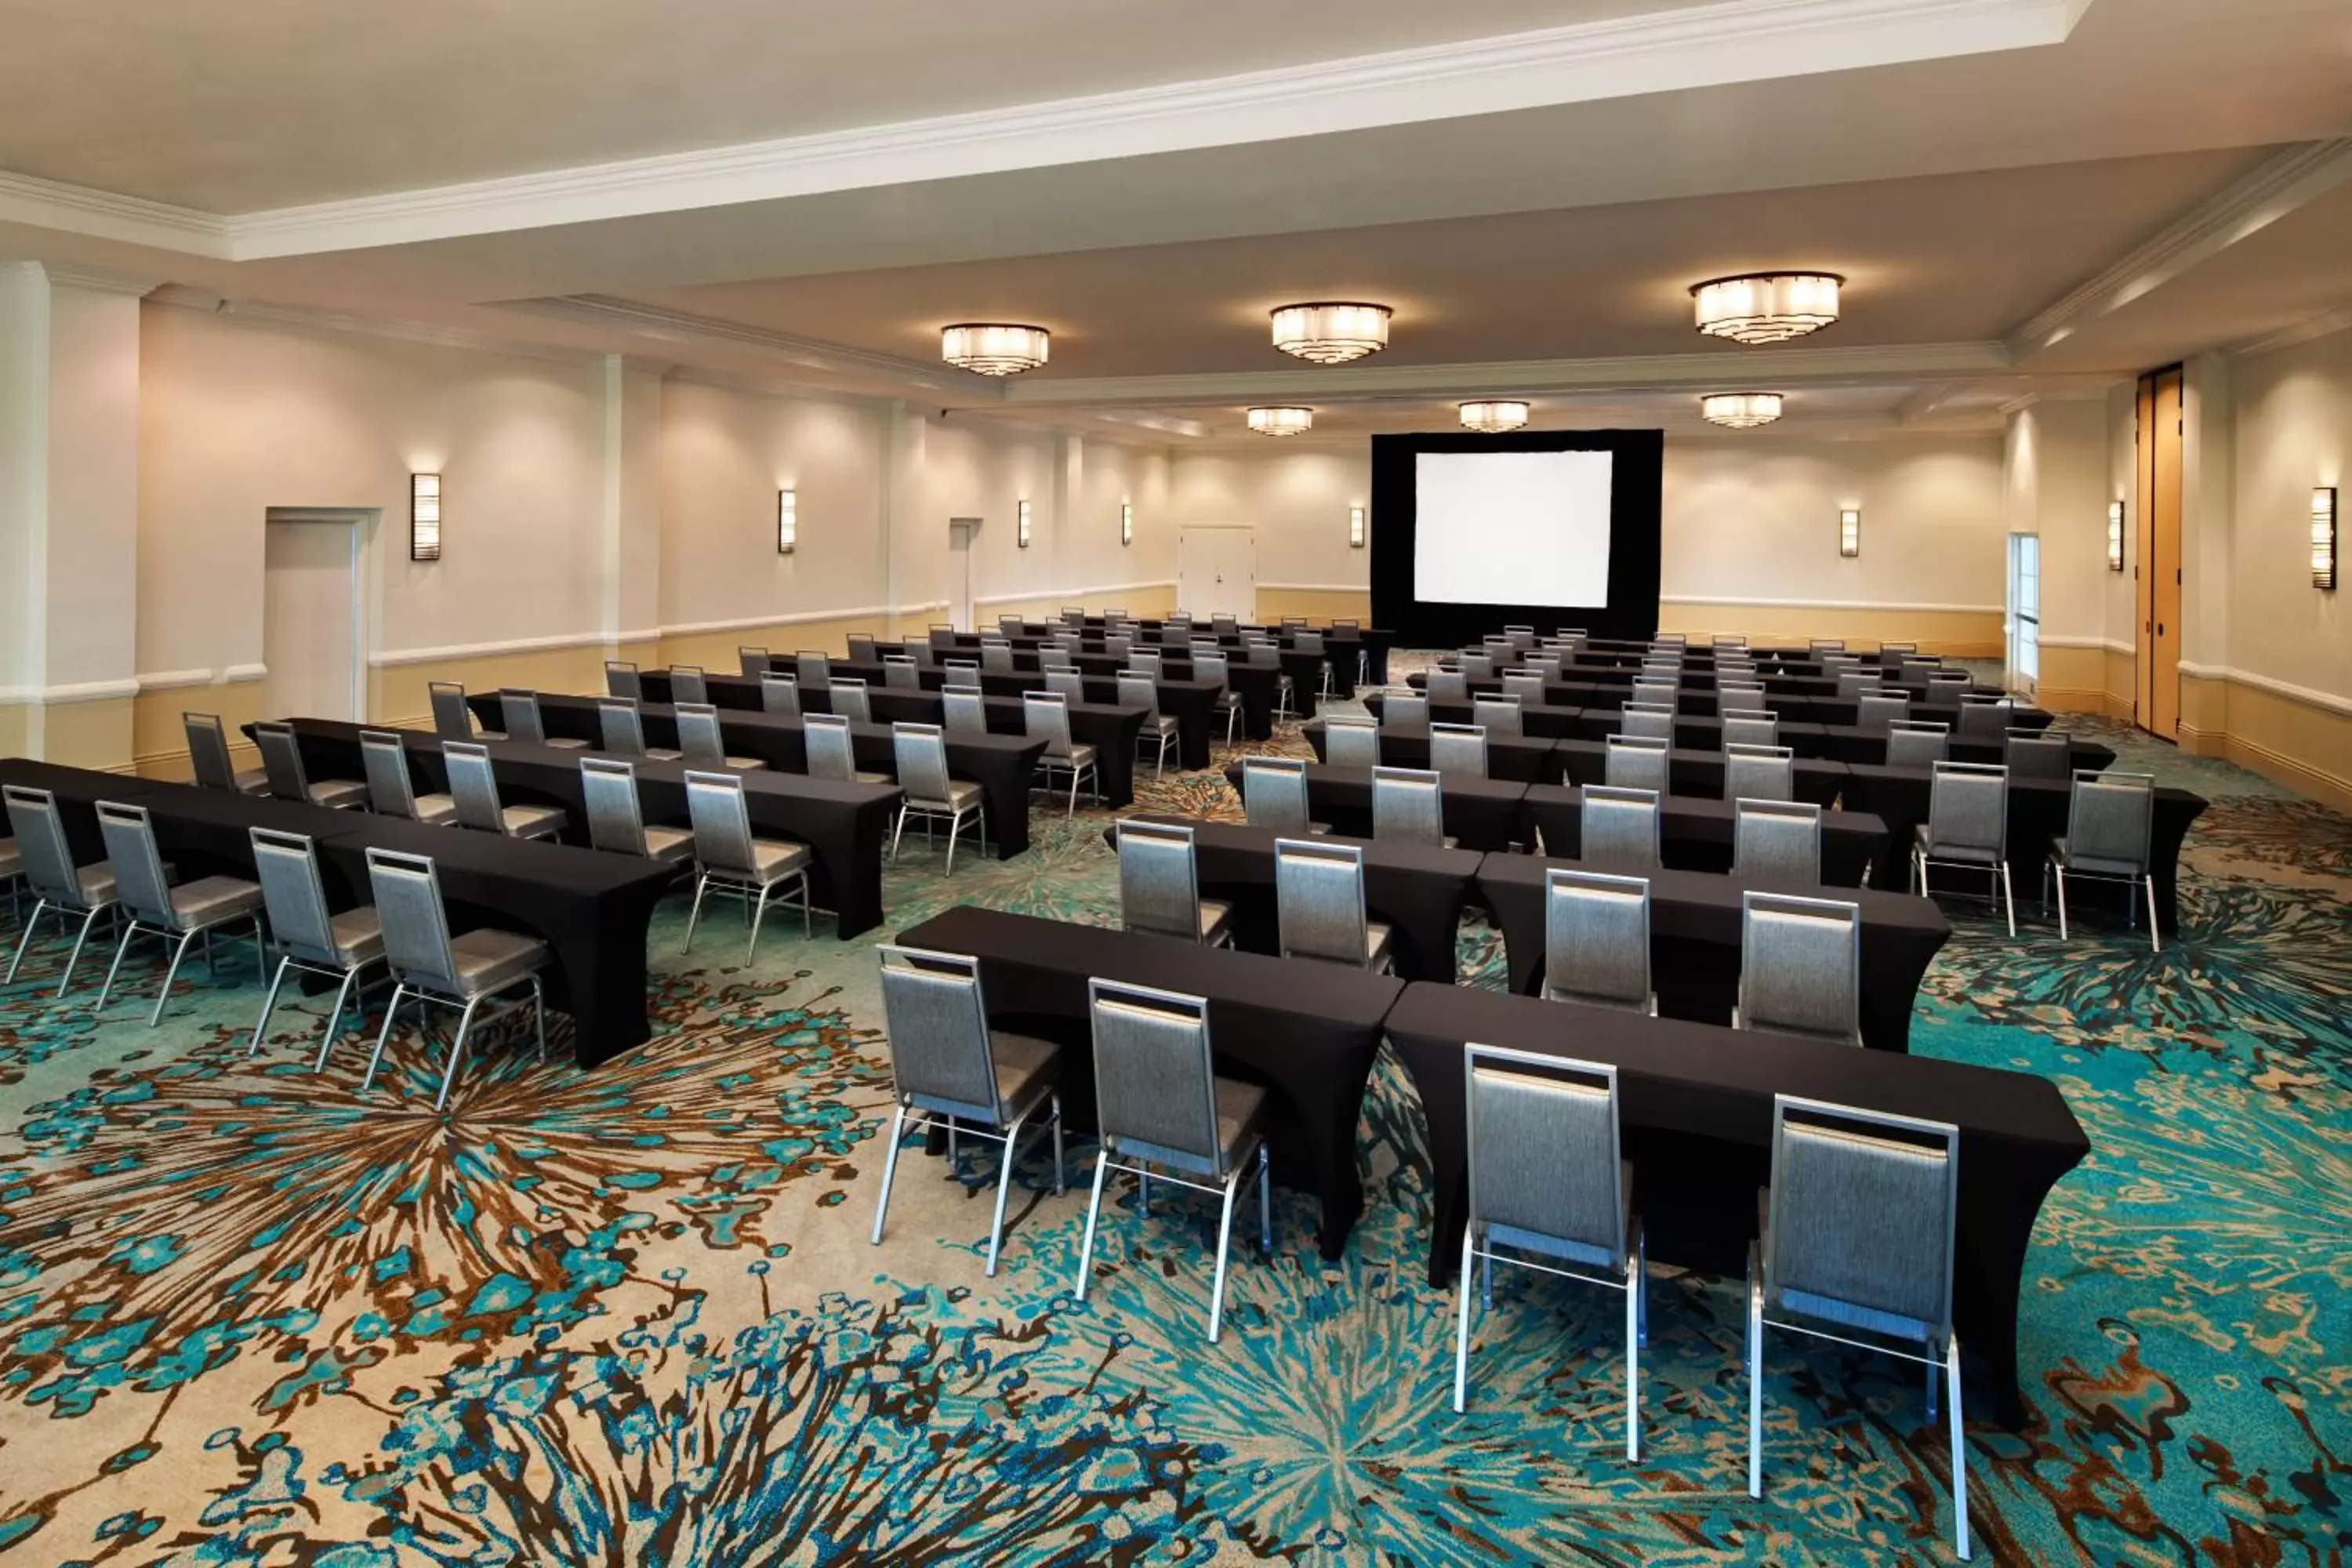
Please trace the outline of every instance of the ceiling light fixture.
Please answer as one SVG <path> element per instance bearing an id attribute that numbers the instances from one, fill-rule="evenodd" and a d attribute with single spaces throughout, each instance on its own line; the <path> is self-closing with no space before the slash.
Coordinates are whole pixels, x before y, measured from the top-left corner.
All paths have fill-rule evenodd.
<path id="1" fill-rule="evenodd" d="M 1048 362 L 1050 335 L 1045 329 L 1027 325 L 992 323 L 968 323 L 948 326 L 942 330 L 941 357 L 950 363 L 983 375 L 1003 376 L 1038 368 Z"/>
<path id="2" fill-rule="evenodd" d="M 1777 421 L 1782 415 L 1783 395 L 1777 393 L 1738 393 L 1704 395 L 1701 400 L 1701 411 L 1704 418 L 1719 426 L 1736 429 L 1752 428 Z"/>
<path id="3" fill-rule="evenodd" d="M 1313 412 L 1310 408 L 1297 406 L 1257 406 L 1247 409 L 1247 423 L 1251 431 L 1270 437 L 1288 437 L 1303 433 L 1312 428 Z"/>
<path id="4" fill-rule="evenodd" d="M 1459 422 L 1465 429 L 1484 433 L 1502 433 L 1517 429 L 1526 425 L 1529 416 L 1529 405 L 1527 402 L 1511 400 L 1484 400 L 1461 403 L 1458 406 Z"/>
<path id="5" fill-rule="evenodd" d="M 1387 347 L 1391 310 L 1388 306 L 1370 303 L 1310 302 L 1284 306 L 1271 312 L 1272 340 L 1276 349 L 1323 365 L 1344 363 Z"/>
<path id="6" fill-rule="evenodd" d="M 1748 344 L 1776 343 L 1804 336 L 1838 321 L 1840 312 L 1839 291 L 1844 279 L 1832 273 L 1759 273 L 1718 279 L 1695 285 L 1690 290 L 1696 303 L 1696 327 L 1703 333 Z"/>

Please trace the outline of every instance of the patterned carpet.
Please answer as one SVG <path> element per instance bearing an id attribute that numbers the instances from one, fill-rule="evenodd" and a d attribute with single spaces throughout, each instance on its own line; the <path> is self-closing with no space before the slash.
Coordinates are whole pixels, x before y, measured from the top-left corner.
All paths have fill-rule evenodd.
<path id="1" fill-rule="evenodd" d="M 1767 1500 L 1747 1500 L 1738 1283 L 1664 1272 L 1654 1287 L 1644 1459 L 1623 1461 L 1612 1308 L 1602 1291 L 1507 1279 L 1480 1330 L 1469 1415 L 1450 1413 L 1453 1300 L 1421 1282 L 1429 1200 L 1417 1106 L 1393 1066 L 1377 1071 L 1359 1139 L 1370 1206 L 1339 1264 L 1319 1261 L 1305 1198 L 1278 1193 L 1276 1260 L 1238 1252 L 1223 1344 L 1203 1341 L 1213 1210 L 1164 1198 L 1146 1221 L 1123 1194 L 1088 1302 L 1071 1299 L 1091 1146 L 1074 1142 L 1064 1196 L 1041 1157 L 1021 1170 L 1000 1277 L 982 1277 L 992 1162 L 906 1157 L 884 1247 L 868 1247 L 887 1079 L 869 946 L 772 929 L 752 965 L 723 918 L 686 954 L 682 900 L 655 928 L 656 1040 L 591 1075 L 498 1037 L 467 1061 L 446 1116 L 430 1112 L 435 1061 L 411 1038 L 392 1083 L 362 1096 L 356 1038 L 311 1076 L 316 1008 L 286 1007 L 258 1058 L 244 1054 L 258 989 L 241 967 L 184 983 L 161 1029 L 131 1000 L 93 1019 L 89 987 L 60 1007 L 47 994 L 60 950 L 43 947 L 0 1000 L 0 1555 L 26 1563 L 414 1564 L 1901 1563 L 1950 1557 L 1946 1442 L 1907 1365 L 1776 1339 L 1769 1369 Z M 2340 1563 L 2352 1551 L 2352 823 L 2235 770 L 2099 726 L 2125 760 L 2212 798 L 2186 854 L 2184 935 L 2159 957 L 2116 919 L 2084 918 L 2071 947 L 2037 919 L 2012 943 L 1978 910 L 1952 905 L 1958 934 L 1930 973 L 1914 1042 L 1923 1053 L 2042 1072 L 2063 1084 L 2096 1151 L 2052 1196 L 2029 1260 L 2021 1351 L 2032 1419 L 2016 1434 L 1971 1422 L 1971 1504 L 1980 1559 L 2042 1563 Z M 1099 814 L 1041 814 L 1034 852 L 1008 864 L 961 858 L 951 882 L 915 847 L 887 885 L 893 931 L 959 900 L 1108 923 L 1117 901 Z M 1210 773 L 1151 787 L 1145 806 L 1234 810 Z M 1478 923 L 1463 930 L 1464 977 L 1497 984 L 1499 943 Z"/>

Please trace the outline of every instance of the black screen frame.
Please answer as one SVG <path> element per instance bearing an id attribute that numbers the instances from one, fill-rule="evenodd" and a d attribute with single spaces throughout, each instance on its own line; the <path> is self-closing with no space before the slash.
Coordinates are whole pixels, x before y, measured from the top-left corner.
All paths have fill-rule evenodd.
<path id="1" fill-rule="evenodd" d="M 1654 430 L 1521 431 L 1493 435 L 1462 431 L 1372 436 L 1369 564 L 1374 625 L 1393 630 L 1398 646 L 1444 648 L 1470 644 L 1507 624 L 1532 625 L 1542 632 L 1579 626 L 1597 637 L 1645 639 L 1656 634 L 1659 618 L 1664 431 Z M 1613 454 L 1608 605 L 1586 607 L 1423 603 L 1415 596 L 1413 581 L 1417 538 L 1417 460 L 1422 453 L 1594 451 Z"/>

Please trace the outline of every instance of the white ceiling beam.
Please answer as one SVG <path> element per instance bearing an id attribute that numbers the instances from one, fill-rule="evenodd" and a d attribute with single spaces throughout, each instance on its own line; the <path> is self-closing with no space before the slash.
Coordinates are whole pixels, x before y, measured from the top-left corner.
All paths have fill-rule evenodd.
<path id="1" fill-rule="evenodd" d="M 502 302 L 498 309 L 604 330 L 626 332 L 667 344 L 699 342 L 751 347 L 803 370 L 835 374 L 868 375 L 932 394 L 950 393 L 958 404 L 991 400 L 999 395 L 998 384 L 937 362 L 926 362 L 607 296 L 576 295 Z"/>

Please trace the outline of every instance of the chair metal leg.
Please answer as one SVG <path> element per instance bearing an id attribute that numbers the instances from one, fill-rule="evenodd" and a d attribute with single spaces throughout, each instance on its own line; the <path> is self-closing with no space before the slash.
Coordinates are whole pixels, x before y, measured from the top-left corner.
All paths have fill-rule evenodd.
<path id="1" fill-rule="evenodd" d="M 1747 1353 L 1749 1391 L 1748 1436 L 1748 1488 L 1749 1498 L 1760 1500 L 1763 1494 L 1761 1455 L 1762 1426 L 1762 1297 L 1760 1289 L 1751 1278 L 1748 1288 Z"/>
<path id="2" fill-rule="evenodd" d="M 100 910 L 94 908 L 87 912 L 62 974 L 56 995 L 61 999 L 68 989 L 71 978 L 88 939 Z"/>
<path id="3" fill-rule="evenodd" d="M 1969 1528 L 1969 1511 L 1959 1348 L 1956 1336 L 1948 1339 L 1946 1352 L 1951 1479 L 1956 1519 L 1956 1545 L 1958 1557 L 1965 1562 L 1971 1559 Z"/>
<path id="4" fill-rule="evenodd" d="M 1148 1168 L 1138 1170 L 1139 1213 L 1141 1217 L 1147 1218 L 1150 1217 L 1150 1177 Z"/>
<path id="5" fill-rule="evenodd" d="M 1640 1362 L 1643 1281 L 1637 1263 L 1626 1282 L 1625 1321 L 1626 1381 L 1626 1461 L 1637 1463 L 1640 1458 Z"/>
<path id="6" fill-rule="evenodd" d="M 1057 1196 L 1066 1194 L 1064 1129 L 1061 1104 L 1057 1091 L 1050 1091 L 1049 1100 L 1053 1123 L 1055 1171 L 1055 1190 Z"/>
<path id="7" fill-rule="evenodd" d="M 1091 1269 L 1091 1257 L 1097 1226 L 1105 1179 L 1109 1164 L 1107 1153 L 1098 1151 L 1097 1169 L 1093 1183 L 1083 1241 L 1076 1299 L 1082 1301 L 1087 1299 Z"/>
<path id="8" fill-rule="evenodd" d="M 708 874 L 698 872 L 696 889 L 689 915 L 689 922 L 683 951 L 690 951 L 702 905 L 709 883 Z"/>
<path id="9" fill-rule="evenodd" d="M 42 913 L 50 907 L 45 898 L 37 898 L 31 913 L 25 921 L 15 954 L 7 971 L 5 984 L 14 983 L 33 938 L 36 927 Z"/>
<path id="10" fill-rule="evenodd" d="M 1999 872 L 2009 936 L 2013 939 L 2016 934 L 2016 923 L 2011 872 L 2008 862 L 2004 860 L 2000 864 Z"/>
<path id="11" fill-rule="evenodd" d="M 1929 1421 L 1937 1420 L 1939 1411 L 1939 1386 L 1941 1369 L 1939 1363 L 1931 1358 L 1923 1363 L 1926 1394 L 1926 1415 Z"/>
<path id="12" fill-rule="evenodd" d="M 282 958 L 268 988 L 248 1047 L 248 1058 L 257 1053 L 287 971 L 291 962 L 289 958 Z M 339 1011 L 342 995 L 339 992 L 338 1005 Z"/>
<path id="13" fill-rule="evenodd" d="M 898 858 L 900 845 L 909 809 L 908 805 L 903 803 L 896 819 L 888 858 L 889 863 L 895 866 Z"/>
<path id="14" fill-rule="evenodd" d="M 121 963 L 129 947 L 140 930 L 134 922 L 125 929 L 119 942 L 92 1009 L 95 1014 L 104 1010 Z"/>
<path id="15" fill-rule="evenodd" d="M 1209 1339 L 1212 1344 L 1219 1343 L 1229 1256 L 1230 1236 L 1234 1207 L 1240 1178 L 1238 1172 L 1228 1175 L 1223 1192 L 1213 1280 L 1213 1291 Z"/>
<path id="16" fill-rule="evenodd" d="M 531 982 L 533 1012 L 540 1060 L 544 1063 L 549 1054 L 549 1043 L 546 1024 L 543 984 L 540 975 L 534 973 L 530 978 Z"/>
<path id="17" fill-rule="evenodd" d="M 405 990 L 404 984 L 396 981 L 395 989 L 388 1004 L 384 1018 L 361 1088 L 363 1094 L 371 1088 L 387 1044 Z"/>
<path id="18" fill-rule="evenodd" d="M 878 1246 L 882 1237 L 900 1144 L 903 1138 L 908 1107 L 902 1103 L 896 1110 L 886 1151 L 886 1160 L 870 1240 L 870 1244 Z"/>
<path id="19" fill-rule="evenodd" d="M 950 837 L 948 844 L 943 874 L 951 875 L 953 858 L 959 837 L 962 813 L 951 814 Z"/>
<path id="20" fill-rule="evenodd" d="M 1000 1251 L 1004 1212 L 1017 1152 L 1017 1141 L 1024 1119 L 1017 1116 L 1005 1131 L 985 1275 L 992 1278 L 995 1277 Z"/>
<path id="21" fill-rule="evenodd" d="M 1457 1415 L 1465 1411 L 1467 1359 L 1474 1285 L 1473 1279 L 1474 1228 L 1465 1223 L 1457 1287 L 1457 1334 L 1454 1409 Z"/>
<path id="22" fill-rule="evenodd" d="M 452 1040 L 439 1091 L 435 1103 L 436 1112 L 444 1110 L 475 1015 L 480 1004 L 480 997 L 467 1002 Z"/>
<path id="23" fill-rule="evenodd" d="M 355 967 L 345 972 L 326 1026 L 321 1035 L 319 1051 L 313 1068 L 314 1074 L 320 1071 L 338 1033 L 341 1013 L 359 971 Z M 362 1016 L 363 1020 L 364 1005 L 362 1001 Z"/>
<path id="24" fill-rule="evenodd" d="M 1270 1258 L 1274 1251 L 1270 1181 L 1270 1154 L 1265 1143 L 1259 1144 L 1257 1182 L 1259 1189 L 1262 1251 Z"/>
<path id="25" fill-rule="evenodd" d="M 2053 867 L 2056 882 L 2058 912 L 2062 941 L 2070 940 L 2065 872 L 2063 867 Z"/>
<path id="26" fill-rule="evenodd" d="M 151 1028 L 156 1026 L 167 1003 L 177 972 L 196 932 L 183 933 L 174 948 L 160 991 L 150 1016 L 149 1025 Z M 209 946 L 209 927 L 205 933 Z"/>
<path id="27" fill-rule="evenodd" d="M 763 885 L 760 889 L 754 905 L 751 921 L 750 933 L 745 961 L 747 964 L 752 962 L 756 955 L 756 945 L 771 889 Z"/>
<path id="28" fill-rule="evenodd" d="M 2143 880 L 2150 922 L 2149 931 L 2152 951 L 2160 954 L 2162 951 L 2161 938 L 2158 924 L 2157 900 L 2152 874 L 2143 876 Z"/>

